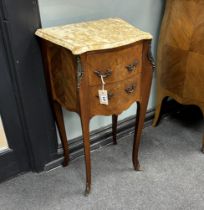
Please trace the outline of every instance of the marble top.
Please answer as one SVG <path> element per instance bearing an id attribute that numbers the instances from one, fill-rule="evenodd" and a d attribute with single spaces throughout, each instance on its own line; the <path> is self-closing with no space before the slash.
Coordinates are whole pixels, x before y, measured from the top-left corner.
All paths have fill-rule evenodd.
<path id="1" fill-rule="evenodd" d="M 152 35 L 148 33 L 142 31 L 123 20 L 118 18 L 107 18 L 109 19 L 104 19 L 93 21 L 65 25 L 47 28 L 38 29 L 35 34 L 40 37 L 51 42 L 66 48 L 70 50 L 74 54 L 76 55 L 84 53 L 88 51 L 107 49 L 118 47 L 133 43 L 141 40 L 148 39 L 152 39 Z"/>

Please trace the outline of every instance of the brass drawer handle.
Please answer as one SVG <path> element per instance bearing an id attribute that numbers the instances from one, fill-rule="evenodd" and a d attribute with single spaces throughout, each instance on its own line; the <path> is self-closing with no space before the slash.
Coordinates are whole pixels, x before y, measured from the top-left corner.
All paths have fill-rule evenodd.
<path id="1" fill-rule="evenodd" d="M 125 87 L 125 92 L 128 94 L 130 94 L 134 92 L 136 88 L 136 85 L 133 84 L 131 85 L 126 88 Z"/>
<path id="2" fill-rule="evenodd" d="M 137 66 L 139 62 L 136 60 L 131 64 L 127 65 L 126 67 L 129 73 L 130 72 L 135 71 Z"/>
<path id="3" fill-rule="evenodd" d="M 110 92 L 109 94 L 108 92 L 108 98 L 109 100 L 112 99 L 112 96 L 113 98 L 114 94 Z M 96 97 L 99 98 L 98 94 Z"/>
<path id="4" fill-rule="evenodd" d="M 107 70 L 103 72 L 104 71 L 101 71 L 97 70 L 93 72 L 99 77 L 103 76 L 101 77 L 106 78 L 110 76 L 111 74 L 112 76 L 112 70 Z"/>
<path id="5" fill-rule="evenodd" d="M 113 93 L 108 93 L 108 98 L 109 100 L 115 95 Z"/>

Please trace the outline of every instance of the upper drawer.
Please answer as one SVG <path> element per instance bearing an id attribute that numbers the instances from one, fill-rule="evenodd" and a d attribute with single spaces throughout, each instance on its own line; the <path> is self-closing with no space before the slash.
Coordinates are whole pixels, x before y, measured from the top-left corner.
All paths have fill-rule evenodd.
<path id="1" fill-rule="evenodd" d="M 137 43 L 129 45 L 125 47 L 112 49 L 113 50 L 107 50 L 96 52 L 91 52 L 87 54 L 87 69 L 89 76 L 89 85 L 92 86 L 96 85 L 101 84 L 101 80 L 100 75 L 103 75 L 104 80 L 106 83 L 110 83 L 123 80 L 127 78 L 133 77 L 140 72 L 141 72 L 142 66 L 142 42 L 137 42 Z"/>

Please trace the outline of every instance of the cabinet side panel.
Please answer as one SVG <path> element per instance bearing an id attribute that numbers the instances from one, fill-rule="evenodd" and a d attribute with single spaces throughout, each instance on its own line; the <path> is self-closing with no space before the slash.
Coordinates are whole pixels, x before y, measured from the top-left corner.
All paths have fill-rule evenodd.
<path id="1" fill-rule="evenodd" d="M 48 46 L 48 59 L 50 72 L 50 76 L 53 99 L 56 100 L 63 106 L 67 109 L 71 111 L 76 111 L 78 110 L 77 101 L 76 78 L 76 65 L 75 58 L 70 51 L 62 47 L 50 43 L 46 46 Z"/>

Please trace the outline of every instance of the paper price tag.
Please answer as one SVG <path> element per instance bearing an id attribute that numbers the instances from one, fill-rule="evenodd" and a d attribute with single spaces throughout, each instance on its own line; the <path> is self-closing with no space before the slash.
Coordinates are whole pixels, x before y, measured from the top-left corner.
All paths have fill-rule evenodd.
<path id="1" fill-rule="evenodd" d="M 108 97 L 107 90 L 98 90 L 99 98 L 100 105 L 101 104 L 108 105 Z"/>

